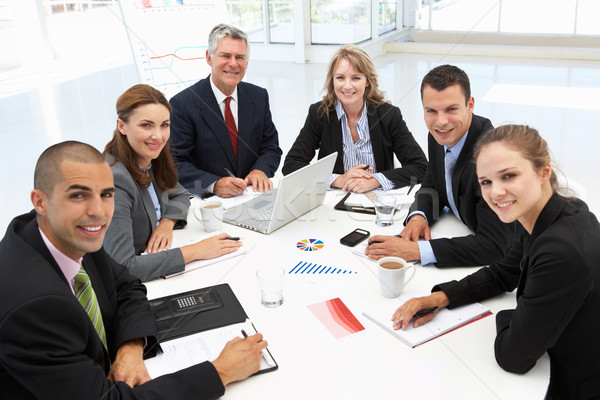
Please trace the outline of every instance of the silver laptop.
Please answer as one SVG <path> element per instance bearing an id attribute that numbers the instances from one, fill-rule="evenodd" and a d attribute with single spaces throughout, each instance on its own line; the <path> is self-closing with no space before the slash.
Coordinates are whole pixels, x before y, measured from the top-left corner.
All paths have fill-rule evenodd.
<path id="1" fill-rule="evenodd" d="M 224 221 L 228 223 L 263 233 L 268 234 L 319 206 L 323 203 L 337 154 L 337 151 L 280 179 L 279 186 L 271 191 L 230 209 L 224 212 Z"/>

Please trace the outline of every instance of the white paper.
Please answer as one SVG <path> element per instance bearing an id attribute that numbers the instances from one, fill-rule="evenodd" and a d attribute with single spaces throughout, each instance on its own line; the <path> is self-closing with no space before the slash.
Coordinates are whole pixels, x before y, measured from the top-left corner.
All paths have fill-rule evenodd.
<path id="1" fill-rule="evenodd" d="M 227 342 L 236 337 L 242 337 L 242 329 L 249 335 L 257 333 L 250 321 L 246 319 L 246 322 L 231 325 L 211 330 L 190 335 L 161 343 L 163 352 L 150 359 L 144 361 L 149 374 L 153 379 L 163 375 L 178 371 L 206 361 L 212 361 L 217 358 Z M 260 369 L 267 369 L 276 365 L 273 359 L 267 351 L 263 351 L 263 356 L 260 361 Z"/>
<path id="2" fill-rule="evenodd" d="M 215 258 L 202 260 L 196 260 L 186 264 L 184 271 L 179 272 L 167 275 L 165 278 L 169 278 L 180 275 L 187 272 L 210 265 L 235 257 L 245 254 L 255 245 L 255 243 L 246 239 L 242 239 L 242 247 L 235 251 Z M 201 235 L 185 241 L 174 241 L 171 248 L 175 248 L 199 242 L 200 241 L 216 235 L 222 233 L 221 231 L 217 231 Z"/>
<path id="3" fill-rule="evenodd" d="M 413 293 L 411 294 L 404 294 L 397 298 L 376 305 L 362 312 L 365 316 L 389 332 L 408 345 L 414 347 L 437 337 L 461 326 L 490 312 L 490 309 L 479 303 L 475 303 L 455 308 L 451 310 L 444 308 L 438 311 L 434 318 L 425 324 L 417 328 L 413 327 L 412 321 L 405 330 L 394 330 L 391 318 L 396 309 L 413 297 L 419 297 L 430 293 Z"/>

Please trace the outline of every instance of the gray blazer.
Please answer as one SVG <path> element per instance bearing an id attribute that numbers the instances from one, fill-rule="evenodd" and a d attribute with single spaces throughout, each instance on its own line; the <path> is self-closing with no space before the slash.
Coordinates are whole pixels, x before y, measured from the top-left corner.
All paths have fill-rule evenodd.
<path id="1" fill-rule="evenodd" d="M 111 166 L 114 177 L 114 183 L 116 188 L 114 216 L 104 239 L 104 248 L 116 261 L 125 265 L 132 274 L 138 277 L 144 282 L 168 274 L 183 271 L 185 267 L 183 256 L 180 249 L 176 248 L 152 254 L 141 254 L 157 224 L 157 218 L 153 203 L 148 190 L 140 187 L 134 180 L 123 164 L 118 163 Z M 189 193 L 178 183 L 173 190 L 162 193 L 153 178 L 153 186 L 157 194 L 161 207 L 162 218 L 178 221 L 177 225 L 186 226 L 187 213 L 190 205 Z M 108 154 L 107 159 L 109 164 L 113 162 L 114 158 Z"/>

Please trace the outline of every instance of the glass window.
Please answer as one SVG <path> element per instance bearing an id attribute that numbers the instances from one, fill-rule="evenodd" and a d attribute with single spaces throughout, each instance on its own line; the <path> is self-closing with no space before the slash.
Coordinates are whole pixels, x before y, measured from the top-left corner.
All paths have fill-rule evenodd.
<path id="1" fill-rule="evenodd" d="M 576 34 L 600 35 L 600 25 L 598 22 L 598 17 L 600 14 L 600 2 L 597 0 L 579 0 L 577 12 L 577 25 Z"/>
<path id="2" fill-rule="evenodd" d="M 311 0 L 311 41 L 315 44 L 338 44 L 357 43 L 371 38 L 371 0 Z"/>
<path id="3" fill-rule="evenodd" d="M 575 18 L 576 0 L 530 0 L 526 1 L 518 0 L 503 0 L 502 5 L 502 11 L 500 31 L 514 33 L 553 33 L 572 34 L 575 26 Z"/>
<path id="4" fill-rule="evenodd" d="M 250 42 L 264 42 L 263 15 L 263 0 L 227 0 L 227 4 L 231 20 L 231 24 L 243 30 L 248 36 Z"/>
<path id="5" fill-rule="evenodd" d="M 270 31 L 270 39 L 271 43 L 294 43 L 294 0 L 268 0 L 269 9 Z"/>
<path id="6" fill-rule="evenodd" d="M 379 35 L 396 29 L 396 14 L 397 0 L 379 0 Z"/>
<path id="7" fill-rule="evenodd" d="M 2 1 L 0 4 L 0 51 L 2 55 L 0 59 L 0 74 L 16 69 L 22 66 L 22 61 L 20 55 L 20 41 L 15 39 L 20 37 L 17 14 L 14 8 L 10 7 L 8 2 Z"/>
<path id="8" fill-rule="evenodd" d="M 429 0 L 423 0 L 420 26 L 426 29 L 429 27 L 429 13 L 431 9 L 431 28 L 437 30 L 467 31 L 484 32 L 497 31 L 498 27 L 499 5 L 499 0 L 433 0 L 430 9 L 429 4 Z"/>

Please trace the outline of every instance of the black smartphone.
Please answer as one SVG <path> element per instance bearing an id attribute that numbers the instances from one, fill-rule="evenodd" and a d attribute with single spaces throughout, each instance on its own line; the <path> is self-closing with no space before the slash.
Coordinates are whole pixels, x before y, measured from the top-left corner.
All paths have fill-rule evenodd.
<path id="1" fill-rule="evenodd" d="M 368 231 L 361 229 L 355 229 L 354 231 L 341 238 L 340 241 L 341 244 L 352 247 L 356 245 L 365 239 L 370 235 L 369 231 Z"/>

